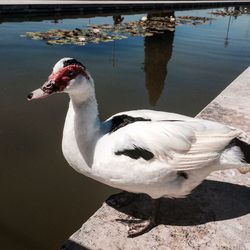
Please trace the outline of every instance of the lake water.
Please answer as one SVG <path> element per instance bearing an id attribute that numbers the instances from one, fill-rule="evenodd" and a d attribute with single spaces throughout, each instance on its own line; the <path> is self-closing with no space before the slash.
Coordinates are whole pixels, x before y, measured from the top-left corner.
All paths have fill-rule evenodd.
<path id="1" fill-rule="evenodd" d="M 70 168 L 64 159 L 61 150 L 61 136 L 69 98 L 65 95 L 57 95 L 41 101 L 27 102 L 26 97 L 28 93 L 41 85 L 47 78 L 51 71 L 53 64 L 63 57 L 73 57 L 84 63 L 89 69 L 95 79 L 97 96 L 101 117 L 104 119 L 117 112 L 125 110 L 145 108 L 179 113 L 194 116 L 246 68 L 250 65 L 250 14 L 237 17 L 218 17 L 204 25 L 187 25 L 177 26 L 174 32 L 169 31 L 152 37 L 133 37 L 113 42 L 80 46 L 73 45 L 57 46 L 49 46 L 43 41 L 35 41 L 19 36 L 28 31 L 46 31 L 50 29 L 66 29 L 81 28 L 89 24 L 113 23 L 112 16 L 104 17 L 69 19 L 60 20 L 57 24 L 48 20 L 36 22 L 0 22 L 0 66 L 1 70 L 0 91 L 0 118 L 0 153 L 1 157 L 0 178 L 0 234 L 1 250 L 58 249 L 66 239 L 88 219 L 109 195 L 117 191 L 80 175 Z M 176 11 L 174 15 L 211 16 L 208 10 L 195 10 L 193 11 Z M 138 20 L 146 14 L 125 16 L 123 21 Z"/>

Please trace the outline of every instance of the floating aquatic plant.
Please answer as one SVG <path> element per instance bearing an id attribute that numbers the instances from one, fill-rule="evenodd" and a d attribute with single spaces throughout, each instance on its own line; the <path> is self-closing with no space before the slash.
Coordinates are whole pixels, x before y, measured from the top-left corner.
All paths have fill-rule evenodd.
<path id="1" fill-rule="evenodd" d="M 250 12 L 250 11 L 249 7 L 246 7 L 242 6 L 238 8 L 234 7 L 225 8 L 224 10 L 216 10 L 208 13 L 216 16 L 232 16 L 236 17 L 241 15 L 244 14 L 249 14 Z"/>
<path id="2" fill-rule="evenodd" d="M 65 44 L 69 44 L 84 45 L 88 43 L 92 43 L 107 42 L 119 39 L 123 39 L 126 37 L 107 33 L 102 31 L 100 31 L 97 29 L 90 29 L 84 30 L 76 28 L 77 29 L 71 30 L 66 30 L 56 29 L 50 30 L 46 32 L 26 32 L 26 36 L 34 40 L 44 40 L 50 45 L 60 44 L 59 45 Z"/>
<path id="3" fill-rule="evenodd" d="M 152 17 L 148 18 L 143 16 L 141 20 L 117 24 L 115 25 L 104 24 L 100 25 L 91 25 L 84 29 L 77 28 L 73 30 L 67 30 L 57 29 L 49 30 L 46 32 L 26 32 L 26 36 L 34 40 L 42 40 L 46 41 L 50 45 L 62 45 L 67 44 L 84 45 L 90 43 L 110 42 L 111 41 L 128 38 L 126 37 L 131 36 L 145 36 L 143 37 L 152 36 L 169 31 L 175 31 L 175 26 L 183 24 L 203 24 L 212 18 L 201 17 L 187 16 L 181 16 L 176 18 L 172 16 L 166 16 L 164 17 Z"/>

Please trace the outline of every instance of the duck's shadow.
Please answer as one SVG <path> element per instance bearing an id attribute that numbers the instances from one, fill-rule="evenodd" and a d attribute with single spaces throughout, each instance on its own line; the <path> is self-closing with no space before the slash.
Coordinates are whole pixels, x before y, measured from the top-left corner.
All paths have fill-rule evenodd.
<path id="1" fill-rule="evenodd" d="M 183 226 L 198 225 L 213 221 L 220 221 L 239 217 L 248 214 L 250 211 L 250 188 L 245 186 L 223 182 L 208 180 L 206 180 L 188 196 L 186 198 L 178 199 L 167 199 L 165 198 L 161 199 L 160 208 L 158 216 L 158 224 Z M 144 195 L 137 195 L 136 200 L 126 206 L 116 209 L 130 216 L 141 219 L 148 217 L 149 213 L 149 198 Z M 118 195 L 124 195 L 123 193 Z"/>
<path id="2" fill-rule="evenodd" d="M 187 197 L 182 199 L 161 199 L 160 209 L 158 219 L 158 224 L 184 226 L 200 225 L 212 221 L 219 221 L 236 218 L 240 217 L 249 213 L 250 211 L 250 188 L 246 186 L 216 181 L 206 180 Z M 142 219 L 145 219 L 149 214 L 149 198 L 145 195 L 136 195 L 136 198 L 133 202 L 126 206 L 116 209 L 127 215 Z M 71 240 L 68 240 L 61 249 L 65 250 L 70 249 L 88 249 Z M 119 193 L 118 196 L 123 197 L 125 193 Z M 110 201 L 106 203 L 110 205 Z M 118 218 L 117 221 L 121 221 Z"/>

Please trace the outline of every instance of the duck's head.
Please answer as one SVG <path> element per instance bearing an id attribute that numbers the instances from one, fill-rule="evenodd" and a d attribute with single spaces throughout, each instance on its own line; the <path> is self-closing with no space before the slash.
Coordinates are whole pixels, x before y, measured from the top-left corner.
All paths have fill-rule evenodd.
<path id="1" fill-rule="evenodd" d="M 94 90 L 93 81 L 89 73 L 84 65 L 75 59 L 71 58 L 63 58 L 56 63 L 51 74 L 49 76 L 47 81 L 39 88 L 30 93 L 27 97 L 28 100 L 39 99 L 45 98 L 55 93 L 67 93 L 70 95 L 82 95 L 82 98 L 92 95 Z"/>

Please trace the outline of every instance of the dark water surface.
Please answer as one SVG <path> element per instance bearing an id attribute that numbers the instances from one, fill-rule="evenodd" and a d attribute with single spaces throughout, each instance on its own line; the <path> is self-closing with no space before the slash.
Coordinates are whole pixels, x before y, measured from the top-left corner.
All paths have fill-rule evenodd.
<path id="1" fill-rule="evenodd" d="M 146 108 L 176 112 L 194 116 L 250 64 L 250 15 L 243 15 L 236 18 L 219 17 L 207 24 L 201 26 L 186 25 L 178 26 L 174 32 L 168 32 L 151 37 L 130 37 L 124 40 L 99 44 L 90 44 L 82 47 L 73 45 L 51 46 L 42 41 L 35 41 L 19 36 L 27 31 L 46 31 L 53 28 L 81 28 L 90 23 L 112 23 L 112 17 L 99 17 L 88 19 L 65 19 L 56 24 L 50 21 L 5 23 L 0 23 L 0 67 L 1 71 L 0 86 L 0 115 L 0 155 L 1 159 L 0 176 L 0 241 L 1 249 L 21 250 L 38 249 L 58 249 L 62 244 L 101 204 L 104 199 L 115 190 L 80 175 L 70 168 L 64 159 L 61 150 L 61 136 L 69 98 L 65 95 L 57 95 L 41 101 L 27 102 L 26 97 L 29 92 L 44 82 L 51 71 L 52 65 L 63 57 L 75 57 L 87 66 L 95 79 L 97 95 L 101 117 L 105 118 L 117 112 L 124 110 Z M 184 15 L 210 16 L 209 10 L 194 10 L 196 11 L 175 12 L 175 16 Z M 125 21 L 138 20 L 144 15 L 125 16 Z"/>

